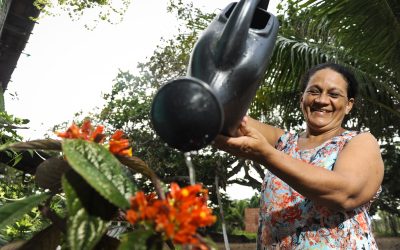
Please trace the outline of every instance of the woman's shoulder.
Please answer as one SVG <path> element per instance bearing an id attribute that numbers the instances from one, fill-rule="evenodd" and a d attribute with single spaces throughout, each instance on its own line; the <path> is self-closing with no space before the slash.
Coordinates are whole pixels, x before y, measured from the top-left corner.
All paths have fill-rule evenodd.
<path id="1" fill-rule="evenodd" d="M 368 131 L 349 131 L 349 136 L 351 136 L 351 141 L 348 142 L 355 143 L 368 143 L 377 145 L 379 144 L 376 138 Z"/>
<path id="2" fill-rule="evenodd" d="M 340 139 L 335 142 L 341 150 L 338 151 L 345 151 L 351 155 L 361 154 L 363 155 L 368 154 L 369 156 L 373 155 L 380 156 L 380 146 L 376 138 L 369 132 L 352 131 L 351 133 L 347 132 L 344 139 L 340 140 Z"/>

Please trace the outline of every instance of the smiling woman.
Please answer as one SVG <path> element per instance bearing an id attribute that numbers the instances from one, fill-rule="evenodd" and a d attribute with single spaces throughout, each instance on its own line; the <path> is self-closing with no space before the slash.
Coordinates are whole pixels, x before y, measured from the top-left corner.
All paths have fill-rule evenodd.
<path id="1" fill-rule="evenodd" d="M 267 249 L 275 247 L 287 249 L 308 249 L 312 247 L 327 249 L 377 249 L 371 229 L 370 218 L 368 214 L 369 207 L 379 193 L 383 175 L 383 163 L 377 142 L 371 134 L 347 130 L 342 127 L 343 119 L 352 110 L 357 90 L 357 82 L 351 72 L 338 64 L 328 63 L 314 67 L 306 73 L 302 86 L 302 95 L 300 104 L 307 126 L 306 130 L 295 133 L 286 132 L 281 129 L 261 123 L 248 117 L 244 118 L 238 132 L 242 136 L 232 137 L 218 136 L 214 145 L 232 154 L 256 161 L 268 169 L 262 187 L 260 219 L 257 249 Z"/>
<path id="2" fill-rule="evenodd" d="M 301 108 L 305 118 L 310 133 L 319 133 L 329 131 L 332 133 L 339 133 L 344 131 L 341 125 L 345 115 L 349 113 L 353 106 L 354 101 L 354 97 L 347 97 L 347 89 L 353 88 L 353 85 L 348 84 L 344 76 L 332 69 L 328 68 L 324 68 L 314 73 L 309 80 L 304 93 L 301 98 Z"/>

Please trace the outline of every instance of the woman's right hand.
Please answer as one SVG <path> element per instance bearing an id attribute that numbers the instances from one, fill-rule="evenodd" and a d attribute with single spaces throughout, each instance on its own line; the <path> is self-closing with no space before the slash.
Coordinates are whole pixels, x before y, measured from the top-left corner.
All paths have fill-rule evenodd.
<path id="1" fill-rule="evenodd" d="M 248 125 L 248 117 L 244 117 L 242 121 L 238 130 L 238 137 L 230 137 L 222 135 L 218 135 L 214 141 L 214 146 L 217 148 L 236 156 L 254 160 L 260 163 L 264 162 L 270 151 L 274 149 L 263 135 L 256 129 Z"/>

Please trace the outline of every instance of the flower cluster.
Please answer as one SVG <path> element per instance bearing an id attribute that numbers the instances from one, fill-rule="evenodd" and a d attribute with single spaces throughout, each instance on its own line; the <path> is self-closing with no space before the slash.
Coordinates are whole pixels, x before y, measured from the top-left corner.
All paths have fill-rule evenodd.
<path id="1" fill-rule="evenodd" d="M 119 130 L 117 130 L 111 137 L 109 144 L 109 148 L 110 152 L 116 155 L 128 156 L 132 156 L 132 148 L 130 147 L 129 140 L 123 138 L 124 134 L 123 131 Z"/>
<path id="2" fill-rule="evenodd" d="M 74 123 L 64 132 L 56 132 L 57 136 L 67 139 L 79 139 L 96 142 L 97 143 L 103 143 L 106 136 L 103 134 L 104 128 L 102 125 L 98 125 L 95 129 L 91 124 L 90 120 L 85 120 L 80 128 Z M 124 134 L 122 130 L 117 130 L 111 137 L 109 144 L 109 150 L 112 154 L 123 156 L 132 156 L 132 149 L 130 146 L 128 139 L 123 138 Z"/>
<path id="3" fill-rule="evenodd" d="M 211 209 L 207 207 L 208 191 L 202 188 L 200 184 L 180 188 L 177 183 L 171 183 L 171 191 L 167 195 L 165 200 L 156 199 L 154 195 L 146 195 L 140 191 L 135 194 L 131 199 L 131 209 L 127 210 L 126 217 L 131 224 L 143 224 L 150 227 L 157 232 L 163 233 L 166 238 L 171 240 L 177 244 L 188 244 L 200 247 L 203 245 L 196 235 L 197 228 L 211 225 L 216 222 L 216 217 L 212 214 Z"/>

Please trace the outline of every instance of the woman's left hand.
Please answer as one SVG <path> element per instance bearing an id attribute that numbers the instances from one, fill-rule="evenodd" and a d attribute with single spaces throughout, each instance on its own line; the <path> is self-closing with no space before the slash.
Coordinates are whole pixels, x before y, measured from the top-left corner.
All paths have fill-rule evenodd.
<path id="1" fill-rule="evenodd" d="M 215 147 L 222 150 L 239 157 L 242 157 L 254 160 L 260 163 L 264 162 L 270 151 L 274 149 L 267 140 L 259 131 L 254 128 L 249 126 L 247 122 L 247 116 L 242 121 L 239 130 L 241 136 L 237 137 L 229 137 L 221 135 L 217 136 L 214 142 Z"/>

